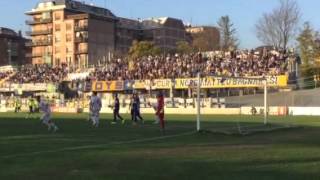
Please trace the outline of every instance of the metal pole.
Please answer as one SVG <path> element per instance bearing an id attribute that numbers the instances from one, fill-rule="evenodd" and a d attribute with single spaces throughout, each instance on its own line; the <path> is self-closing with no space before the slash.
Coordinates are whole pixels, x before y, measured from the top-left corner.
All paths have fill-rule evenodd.
<path id="1" fill-rule="evenodd" d="M 200 129 L 200 115 L 201 111 L 200 110 L 200 88 L 201 84 L 200 79 L 200 73 L 198 73 L 197 78 L 198 82 L 197 80 L 198 84 L 197 85 L 197 130 L 199 133 Z"/>
<path id="2" fill-rule="evenodd" d="M 264 124 L 266 125 L 268 123 L 267 120 L 268 111 L 267 96 L 267 79 L 265 79 L 264 84 Z"/>
<path id="3" fill-rule="evenodd" d="M 8 51 L 7 49 L 8 53 L 8 64 L 11 65 L 12 57 L 12 51 L 11 53 L 12 49 L 11 51 L 12 47 L 11 49 L 12 45 L 10 39 L 8 42 Z"/>

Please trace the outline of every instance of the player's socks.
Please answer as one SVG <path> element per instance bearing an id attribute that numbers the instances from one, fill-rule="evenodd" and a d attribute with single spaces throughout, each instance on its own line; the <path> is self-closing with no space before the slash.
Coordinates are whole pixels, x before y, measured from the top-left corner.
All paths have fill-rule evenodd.
<path id="1" fill-rule="evenodd" d="M 55 124 L 53 127 L 53 132 L 55 132 L 59 130 L 59 129 Z"/>
<path id="2" fill-rule="evenodd" d="M 124 125 L 126 120 L 124 119 L 122 119 L 122 125 Z"/>
<path id="3" fill-rule="evenodd" d="M 51 131 L 52 125 L 48 124 L 48 131 Z"/>

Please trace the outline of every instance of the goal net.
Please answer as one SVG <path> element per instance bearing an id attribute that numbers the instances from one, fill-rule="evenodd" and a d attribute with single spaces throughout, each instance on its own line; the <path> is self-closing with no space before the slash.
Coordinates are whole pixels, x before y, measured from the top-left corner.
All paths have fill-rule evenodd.
<path id="1" fill-rule="evenodd" d="M 196 87 L 196 106 L 197 110 L 196 121 L 196 129 L 200 132 L 208 132 L 228 134 L 239 134 L 244 135 L 262 132 L 266 132 L 296 127 L 291 116 L 292 115 L 289 110 L 290 101 L 293 101 L 294 97 L 288 96 L 288 92 L 285 90 L 279 90 L 279 88 L 273 88 L 268 86 L 268 80 L 260 78 L 256 80 L 262 81 L 261 87 L 255 88 L 216 88 L 213 90 L 200 89 L 200 82 Z M 198 83 L 200 81 L 200 77 L 198 77 Z M 223 82 L 223 77 L 219 79 Z M 241 78 L 244 80 L 247 78 Z M 208 97 L 208 93 L 211 95 Z M 212 114 L 216 114 L 213 117 Z"/>

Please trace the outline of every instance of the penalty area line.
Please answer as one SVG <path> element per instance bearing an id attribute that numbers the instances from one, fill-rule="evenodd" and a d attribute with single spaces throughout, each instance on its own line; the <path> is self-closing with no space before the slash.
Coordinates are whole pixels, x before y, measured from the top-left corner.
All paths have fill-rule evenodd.
<path id="1" fill-rule="evenodd" d="M 50 153 L 64 152 L 71 151 L 84 150 L 93 149 L 106 148 L 109 146 L 121 145 L 130 144 L 141 143 L 146 142 L 150 142 L 160 140 L 168 139 L 178 137 L 186 136 L 194 134 L 196 134 L 196 131 L 190 131 L 192 132 L 188 132 L 179 134 L 163 136 L 150 138 L 137 139 L 133 140 L 116 142 L 101 144 L 94 145 L 78 146 L 64 148 L 53 150 L 41 151 L 26 153 L 24 153 L 13 155 L 2 156 L 1 159 L 6 159 L 20 157 L 32 156 L 41 154 Z"/>

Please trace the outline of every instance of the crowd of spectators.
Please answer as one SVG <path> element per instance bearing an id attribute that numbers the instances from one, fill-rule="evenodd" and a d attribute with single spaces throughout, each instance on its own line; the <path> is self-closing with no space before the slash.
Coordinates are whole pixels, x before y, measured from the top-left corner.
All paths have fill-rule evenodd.
<path id="1" fill-rule="evenodd" d="M 147 56 L 132 60 L 115 58 L 110 60 L 104 65 L 96 68 L 88 76 L 87 81 L 102 80 L 134 80 L 180 78 L 189 78 L 196 77 L 197 73 L 201 72 L 203 76 L 225 76 L 236 77 L 255 76 L 278 75 L 284 75 L 287 71 L 289 54 L 284 51 L 265 51 L 267 50 L 255 51 L 244 50 L 242 51 L 237 51 L 224 53 L 220 52 L 216 52 L 212 54 L 204 54 L 196 53 L 192 54 L 152 56 Z M 20 68 L 15 75 L 13 75 L 9 80 L 14 83 L 38 83 L 59 82 L 68 77 L 68 69 L 66 65 L 64 65 L 57 67 L 51 67 L 47 65 L 27 65 Z M 0 79 L 4 78 L 8 75 L 0 73 Z"/>
<path id="2" fill-rule="evenodd" d="M 152 56 L 143 57 L 129 62 L 127 60 L 115 59 L 108 62 L 105 66 L 97 68 L 90 75 L 90 80 L 130 80 L 134 79 L 137 80 L 152 79 L 175 78 L 185 78 L 196 77 L 197 73 L 200 72 L 204 75 L 240 77 L 249 76 L 284 75 L 287 71 L 288 59 L 289 55 L 285 52 L 275 51 L 239 51 L 224 53 L 218 52 L 215 54 L 208 56 L 197 53 L 195 54 L 182 55 Z"/>
<path id="3" fill-rule="evenodd" d="M 29 65 L 23 66 L 19 69 L 18 70 L 15 75 L 13 75 L 10 79 L 11 82 L 16 83 L 54 83 L 62 81 L 66 76 L 67 78 L 68 71 L 66 65 L 59 66 L 53 67 L 43 64 L 45 65 Z"/>
<path id="4" fill-rule="evenodd" d="M 8 72 L 0 72 L 0 81 L 4 79 L 9 77 L 12 73 L 11 71 L 6 71 Z"/>

